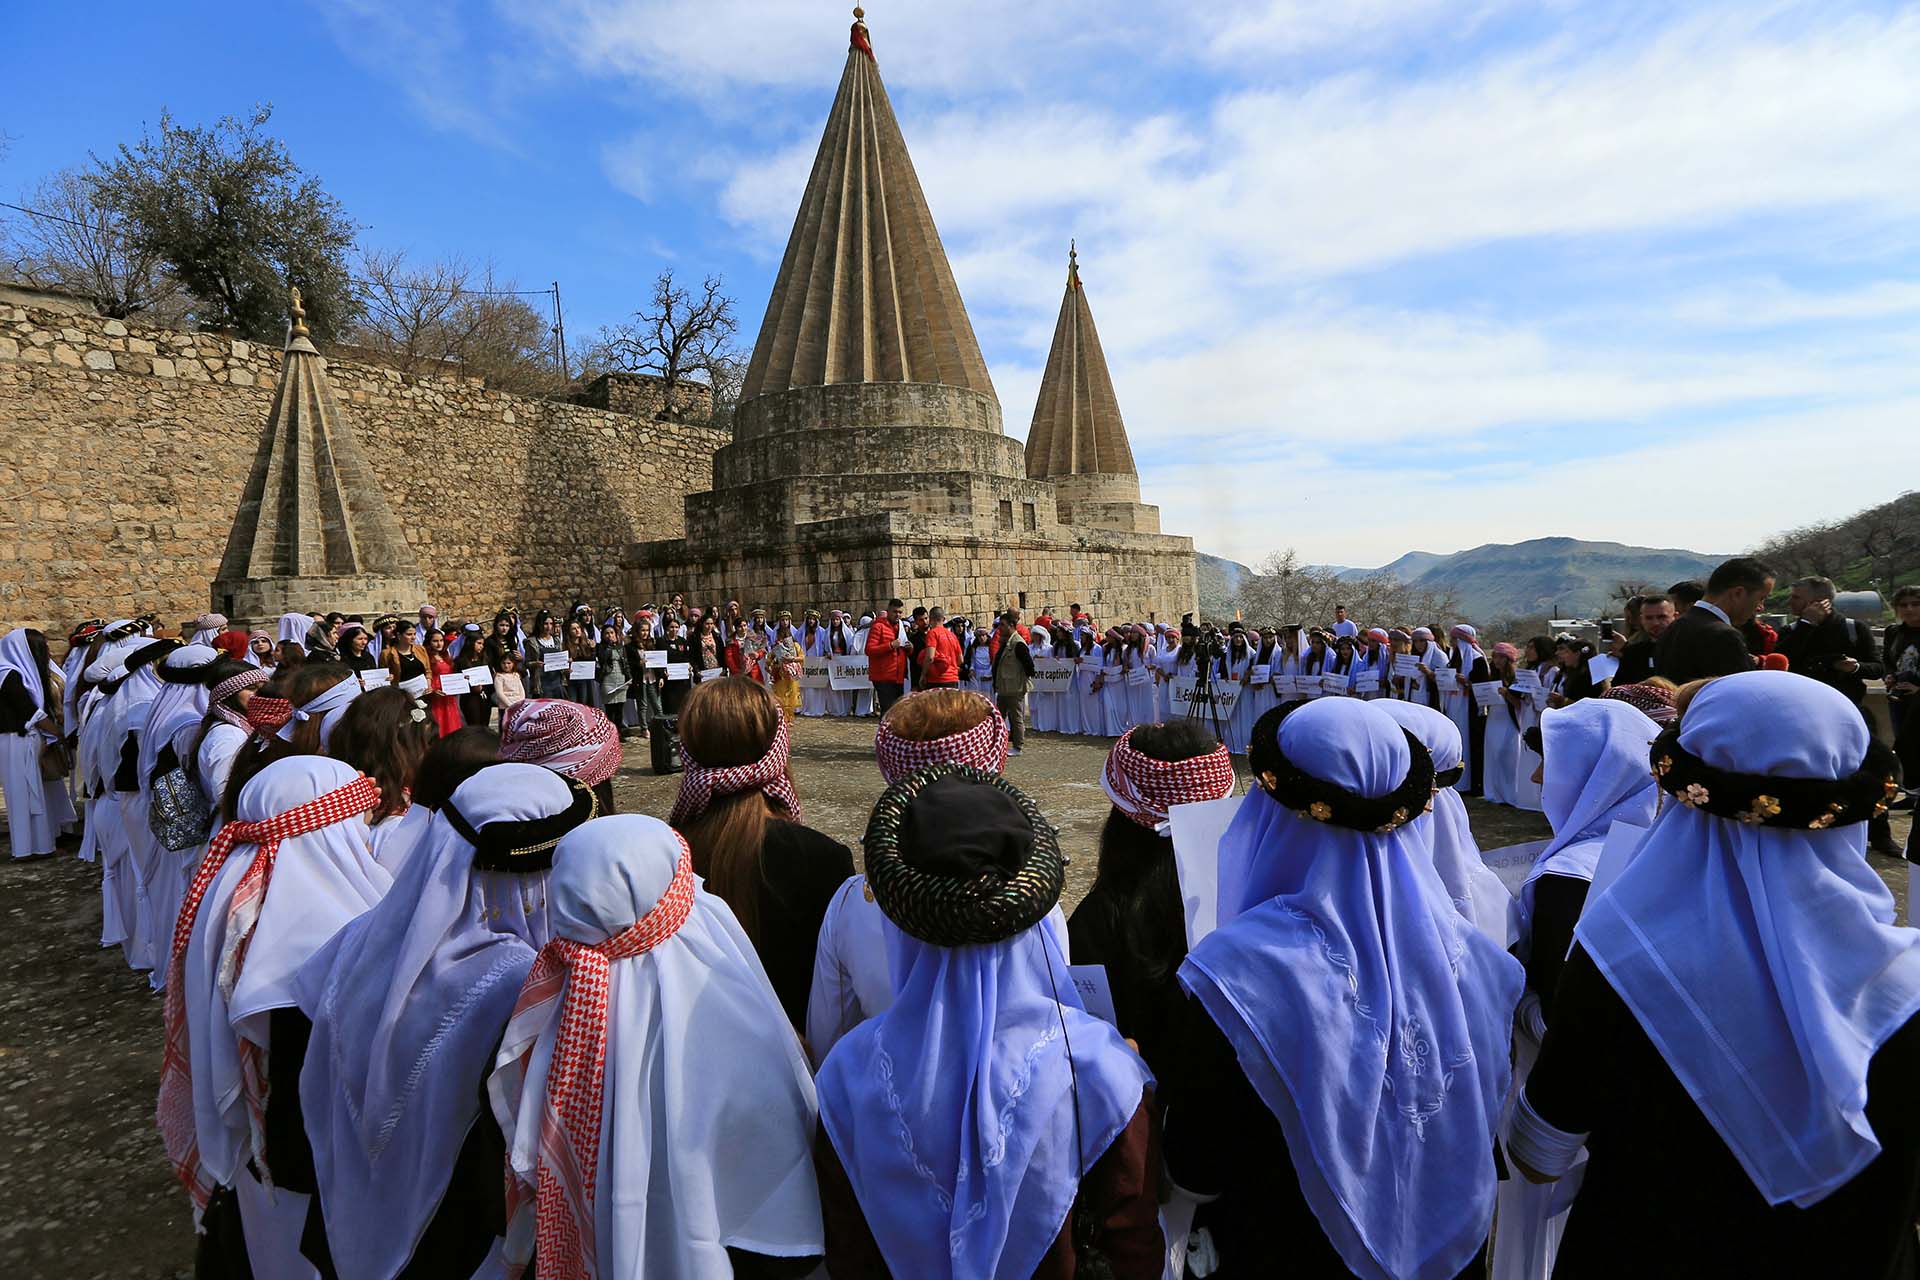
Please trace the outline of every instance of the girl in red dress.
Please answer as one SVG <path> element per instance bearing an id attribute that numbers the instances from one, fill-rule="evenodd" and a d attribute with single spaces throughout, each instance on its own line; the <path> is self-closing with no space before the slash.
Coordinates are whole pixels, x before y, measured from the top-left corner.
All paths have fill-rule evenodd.
<path id="1" fill-rule="evenodd" d="M 452 673 L 454 668 L 448 656 L 445 633 L 436 628 L 427 631 L 425 646 L 428 654 L 431 680 L 431 687 L 427 699 L 428 709 L 443 737 L 458 731 L 465 723 L 461 712 L 459 696 L 441 693 L 441 677 Z"/>

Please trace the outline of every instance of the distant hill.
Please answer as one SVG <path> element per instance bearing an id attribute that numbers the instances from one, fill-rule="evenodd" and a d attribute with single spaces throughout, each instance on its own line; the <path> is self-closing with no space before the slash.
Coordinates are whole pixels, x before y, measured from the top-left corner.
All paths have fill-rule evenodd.
<path id="1" fill-rule="evenodd" d="M 1488 544 L 1450 555 L 1411 551 L 1382 569 L 1409 584 L 1452 591 L 1463 615 L 1478 620 L 1535 616 L 1591 616 L 1617 606 L 1621 584 L 1650 585 L 1662 589 L 1681 579 L 1703 579 L 1724 556 L 1679 549 L 1659 549 L 1550 536 L 1512 544 Z"/>
<path id="2" fill-rule="evenodd" d="M 1910 491 L 1895 499 L 1833 522 L 1805 526 L 1778 535 L 1760 546 L 1755 553 L 1777 571 L 1779 593 L 1783 596 L 1792 577 L 1816 575 L 1831 577 L 1842 590 L 1876 589 L 1890 597 L 1892 587 L 1920 581 L 1920 491 Z"/>
<path id="3" fill-rule="evenodd" d="M 1196 551 L 1196 576 L 1200 608 L 1203 615 L 1215 618 L 1230 616 L 1233 606 L 1232 602 L 1243 580 L 1253 572 L 1249 567 L 1241 563 Z"/>

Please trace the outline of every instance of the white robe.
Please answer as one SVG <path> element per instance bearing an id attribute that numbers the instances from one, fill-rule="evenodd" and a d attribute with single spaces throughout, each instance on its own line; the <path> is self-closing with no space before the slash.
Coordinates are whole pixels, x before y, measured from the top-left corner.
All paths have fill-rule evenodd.
<path id="1" fill-rule="evenodd" d="M 0 788 L 4 789 L 12 857 L 21 858 L 53 852 L 60 831 L 75 819 L 64 781 L 42 779 L 39 767 L 40 747 L 44 737 L 35 727 L 22 734 L 0 734 Z"/>
<path id="2" fill-rule="evenodd" d="M 1127 673 L 1125 682 L 1126 704 L 1126 728 L 1155 723 L 1160 718 L 1157 711 L 1156 684 L 1152 678 L 1153 666 L 1150 654 L 1128 648 L 1122 655 L 1123 665 Z M 1139 678 L 1136 672 L 1147 672 L 1147 682 L 1143 684 L 1135 683 Z"/>
<path id="3" fill-rule="evenodd" d="M 1482 773 L 1484 797 L 1490 802 L 1511 806 L 1516 804 L 1518 794 L 1518 772 L 1522 747 L 1519 738 L 1518 713 L 1510 710 L 1504 698 L 1500 704 L 1488 709 L 1483 742 L 1484 755 Z"/>
<path id="4" fill-rule="evenodd" d="M 802 688 L 799 714 L 808 717 L 819 717 L 829 714 L 829 689 Z M 829 656 L 831 651 L 828 629 L 824 626 L 816 626 L 810 637 L 805 634 L 804 628 L 799 638 L 804 654 L 808 657 L 819 659 Z"/>
<path id="5" fill-rule="evenodd" d="M 1060 717 L 1058 707 L 1060 695 L 1050 692 L 1039 692 L 1037 688 L 1030 691 L 1028 699 L 1029 715 L 1029 728 L 1035 732 L 1058 732 Z M 1030 643 L 1030 656 L 1036 659 L 1049 658 L 1053 655 L 1050 644 Z"/>

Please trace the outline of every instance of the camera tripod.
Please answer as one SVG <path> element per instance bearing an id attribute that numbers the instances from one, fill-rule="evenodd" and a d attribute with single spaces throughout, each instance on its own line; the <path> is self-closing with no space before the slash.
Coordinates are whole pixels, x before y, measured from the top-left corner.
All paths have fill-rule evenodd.
<path id="1" fill-rule="evenodd" d="M 1186 710 L 1186 718 L 1204 721 L 1209 724 L 1217 741 L 1226 744 L 1227 737 L 1214 690 L 1214 669 L 1220 655 L 1214 645 L 1203 643 L 1195 646 L 1195 687 Z"/>

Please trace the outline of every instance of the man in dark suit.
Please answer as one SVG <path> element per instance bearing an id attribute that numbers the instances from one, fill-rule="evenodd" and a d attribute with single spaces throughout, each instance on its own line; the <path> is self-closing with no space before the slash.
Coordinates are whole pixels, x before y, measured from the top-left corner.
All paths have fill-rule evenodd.
<path id="1" fill-rule="evenodd" d="M 1871 713 L 1865 708 L 1866 681 L 1880 678 L 1885 672 L 1871 628 L 1855 620 L 1843 618 L 1834 612 L 1835 584 L 1828 578 L 1815 576 L 1796 580 L 1791 586 L 1788 610 L 1796 619 L 1780 638 L 1779 649 L 1788 659 L 1789 670 L 1834 687 L 1858 707 L 1871 730 L 1876 729 Z M 1884 854 L 1899 854 L 1885 816 L 1869 822 L 1869 846 Z"/>
<path id="2" fill-rule="evenodd" d="M 1733 674 L 1753 669 L 1754 661 L 1740 630 L 1752 620 L 1774 587 L 1775 573 L 1756 558 L 1738 557 L 1718 565 L 1706 584 L 1706 595 L 1672 624 L 1657 645 L 1656 674 L 1680 684 L 1709 677 Z"/>
<path id="3" fill-rule="evenodd" d="M 1657 645 L 1676 618 L 1676 607 L 1671 597 L 1663 592 L 1640 597 L 1640 629 L 1643 635 L 1627 640 L 1618 657 L 1619 666 L 1613 678 L 1615 687 L 1642 682 L 1656 675 Z"/>

